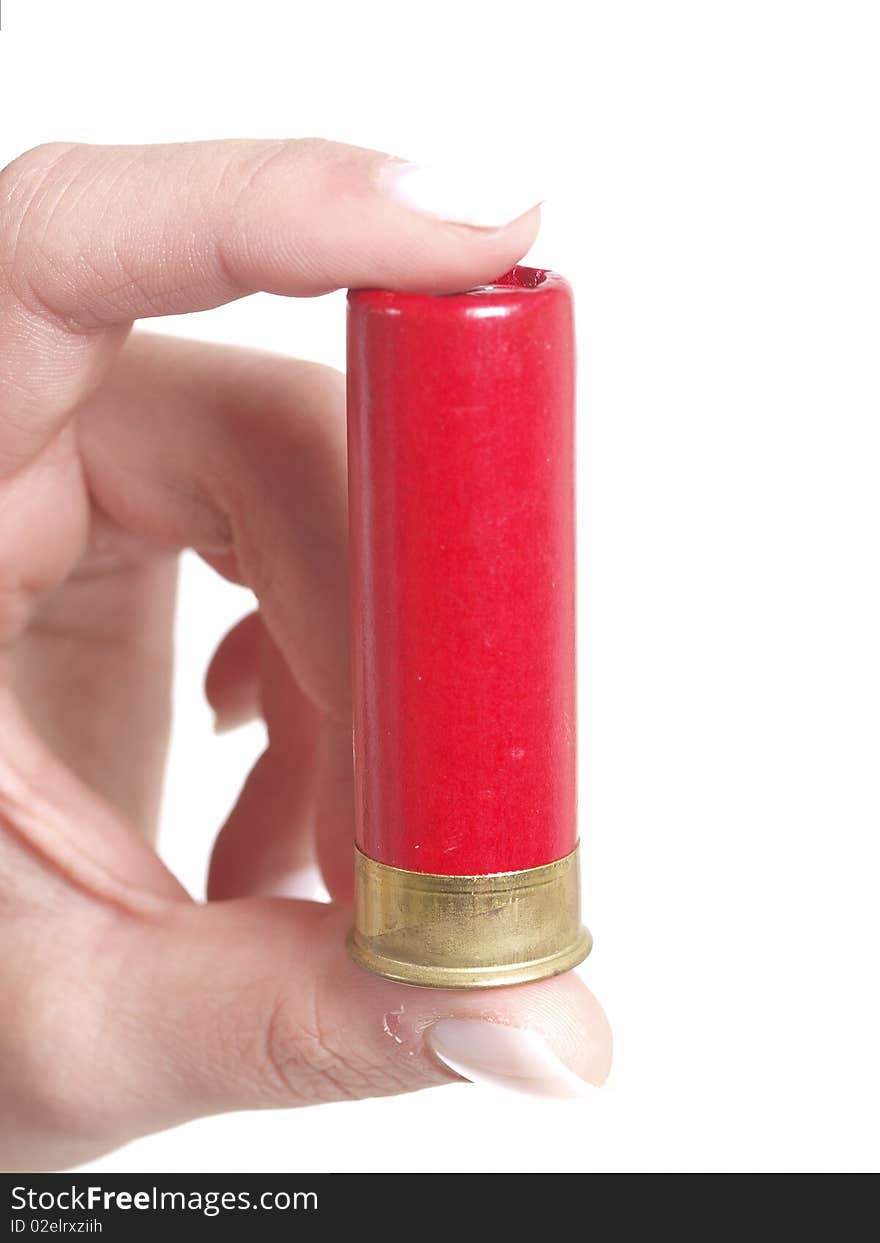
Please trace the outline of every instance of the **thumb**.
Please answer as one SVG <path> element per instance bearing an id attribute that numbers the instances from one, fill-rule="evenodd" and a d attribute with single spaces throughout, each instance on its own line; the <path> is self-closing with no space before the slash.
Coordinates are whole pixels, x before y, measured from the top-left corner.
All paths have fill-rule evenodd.
<path id="1" fill-rule="evenodd" d="M 244 899 L 199 907 L 173 903 L 163 924 L 145 930 L 136 971 L 128 962 L 126 1012 L 139 1016 L 128 1038 L 128 1068 L 141 1079 L 139 1099 L 150 1104 L 141 1126 L 151 1130 L 202 1114 L 239 1109 L 292 1106 L 400 1093 L 447 1082 L 460 1073 L 535 1094 L 571 1097 L 606 1079 L 611 1055 L 609 1026 L 598 1003 L 575 975 L 498 990 L 459 992 L 402 986 L 372 976 L 349 961 L 344 944 L 351 916 L 343 907 L 274 899 Z"/>

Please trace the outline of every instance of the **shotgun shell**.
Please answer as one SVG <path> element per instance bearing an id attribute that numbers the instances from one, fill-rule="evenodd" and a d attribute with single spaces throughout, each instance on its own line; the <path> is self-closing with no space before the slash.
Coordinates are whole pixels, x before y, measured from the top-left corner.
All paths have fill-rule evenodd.
<path id="1" fill-rule="evenodd" d="M 518 266 L 492 284 L 447 297 L 371 290 L 348 293 L 348 421 L 356 834 L 355 923 L 349 946 L 355 961 L 386 978 L 424 986 L 460 988 L 511 984 L 557 974 L 579 963 L 592 946 L 580 919 L 576 802 L 574 438 L 574 350 L 572 297 L 567 282 L 553 273 Z"/>

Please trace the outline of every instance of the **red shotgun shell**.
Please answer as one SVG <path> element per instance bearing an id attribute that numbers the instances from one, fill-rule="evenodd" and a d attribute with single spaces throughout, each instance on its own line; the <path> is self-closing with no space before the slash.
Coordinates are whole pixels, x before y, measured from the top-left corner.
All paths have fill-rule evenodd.
<path id="1" fill-rule="evenodd" d="M 390 978 L 439 987 L 483 987 L 556 974 L 584 958 L 591 944 L 579 917 L 576 794 L 574 442 L 574 347 L 572 297 L 568 283 L 553 273 L 519 266 L 492 284 L 447 297 L 371 290 L 349 293 L 348 346 L 348 407 L 356 832 L 356 919 L 350 947 L 358 962 Z"/>

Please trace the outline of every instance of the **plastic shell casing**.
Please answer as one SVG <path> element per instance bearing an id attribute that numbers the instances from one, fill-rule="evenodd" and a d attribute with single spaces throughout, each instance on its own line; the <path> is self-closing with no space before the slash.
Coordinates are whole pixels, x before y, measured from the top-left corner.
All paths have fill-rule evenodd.
<path id="1" fill-rule="evenodd" d="M 574 345 L 572 296 L 568 284 L 554 273 L 519 267 L 487 286 L 447 297 L 369 290 L 348 294 L 348 406 L 352 645 L 358 914 L 352 945 L 355 958 L 380 973 L 422 984 L 482 986 L 562 971 L 590 949 L 578 915 L 576 781 L 574 444 Z M 450 934 L 450 924 L 471 924 L 465 943 Z"/>

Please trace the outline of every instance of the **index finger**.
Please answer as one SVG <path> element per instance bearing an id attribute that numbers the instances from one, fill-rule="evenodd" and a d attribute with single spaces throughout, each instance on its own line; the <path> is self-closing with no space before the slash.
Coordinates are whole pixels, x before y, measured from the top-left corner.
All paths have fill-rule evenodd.
<path id="1" fill-rule="evenodd" d="M 133 319 L 203 310 L 257 291 L 310 297 L 336 288 L 380 286 L 443 293 L 490 281 L 525 254 L 537 230 L 537 211 L 529 211 L 502 227 L 473 227 L 413 209 L 410 167 L 383 154 L 313 139 L 270 142 L 229 141 L 145 147 L 97 147 L 63 144 L 35 148 L 0 172 L 0 477 L 39 451 L 82 399 L 98 384 Z"/>

